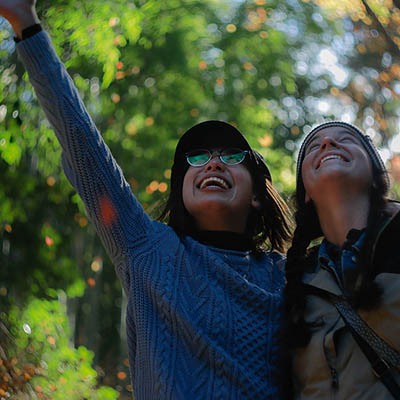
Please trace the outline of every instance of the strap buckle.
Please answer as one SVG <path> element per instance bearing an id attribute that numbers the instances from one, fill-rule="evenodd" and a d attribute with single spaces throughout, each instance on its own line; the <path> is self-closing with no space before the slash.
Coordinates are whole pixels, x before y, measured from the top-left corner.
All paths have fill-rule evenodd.
<path id="1" fill-rule="evenodd" d="M 374 375 L 379 379 L 390 371 L 390 367 L 388 363 L 384 360 L 382 359 L 378 359 L 377 361 L 372 364 L 372 367 Z"/>

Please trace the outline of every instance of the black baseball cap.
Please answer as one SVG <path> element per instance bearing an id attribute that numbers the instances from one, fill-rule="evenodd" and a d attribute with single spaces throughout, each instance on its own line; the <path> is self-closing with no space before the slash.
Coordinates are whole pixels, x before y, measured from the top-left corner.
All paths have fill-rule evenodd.
<path id="1" fill-rule="evenodd" d="M 253 149 L 251 147 L 244 135 L 235 127 L 227 122 L 216 120 L 208 120 L 195 125 L 189 129 L 183 134 L 178 143 L 175 151 L 174 162 L 172 169 L 173 171 L 185 160 L 185 156 L 188 151 L 204 148 L 217 147 L 237 147 L 243 150 L 248 150 L 250 159 L 252 166 L 263 171 L 265 178 L 272 181 L 270 172 L 262 155 Z"/>

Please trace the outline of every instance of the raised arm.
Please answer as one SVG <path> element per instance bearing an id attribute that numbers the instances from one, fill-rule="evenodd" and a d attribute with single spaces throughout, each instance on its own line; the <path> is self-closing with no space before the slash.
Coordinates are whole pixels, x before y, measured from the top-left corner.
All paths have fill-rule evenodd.
<path id="1" fill-rule="evenodd" d="M 120 169 L 87 112 L 71 79 L 56 53 L 46 32 L 41 32 L 17 44 L 17 51 L 26 68 L 40 103 L 57 136 L 62 148 L 62 161 L 65 173 L 83 200 L 89 215 L 111 258 L 126 289 L 129 284 L 128 270 L 125 261 L 129 252 L 131 256 L 140 243 L 141 249 L 147 241 L 142 239 L 153 236 L 153 224 L 133 195 Z M 7 18 L 12 25 L 17 36 L 22 39 L 22 30 L 39 22 L 35 9 L 35 0 L 0 0 L 0 14 Z"/>

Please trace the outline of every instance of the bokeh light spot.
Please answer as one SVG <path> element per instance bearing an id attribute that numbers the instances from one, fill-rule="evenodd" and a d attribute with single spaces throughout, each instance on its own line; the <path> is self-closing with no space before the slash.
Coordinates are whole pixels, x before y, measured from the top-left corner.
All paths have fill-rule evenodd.
<path id="1" fill-rule="evenodd" d="M 103 261 L 101 257 L 97 256 L 96 256 L 93 261 L 91 265 L 91 269 L 95 272 L 98 272 L 102 270 L 103 265 Z"/>
<path id="2" fill-rule="evenodd" d="M 167 191 L 168 187 L 168 186 L 165 182 L 161 182 L 158 188 L 158 189 L 161 193 L 165 193 Z"/>
<path id="3" fill-rule="evenodd" d="M 147 117 L 145 120 L 145 125 L 148 127 L 152 126 L 154 123 L 154 119 L 151 117 Z"/>
<path id="4" fill-rule="evenodd" d="M 118 80 L 123 79 L 125 77 L 125 73 L 123 71 L 119 71 L 115 74 L 115 78 Z"/>
<path id="5" fill-rule="evenodd" d="M 115 208 L 112 203 L 107 196 L 103 196 L 99 201 L 100 215 L 102 221 L 105 226 L 110 226 L 115 221 L 117 214 Z"/>
<path id="6" fill-rule="evenodd" d="M 245 62 L 243 65 L 244 69 L 247 70 L 251 70 L 253 68 L 253 64 L 250 62 Z"/>
<path id="7" fill-rule="evenodd" d="M 126 132 L 131 136 L 135 135 L 137 132 L 137 128 L 134 122 L 132 121 L 129 121 L 125 127 Z"/>
<path id="8" fill-rule="evenodd" d="M 26 324 L 23 324 L 23 329 L 25 333 L 29 335 L 30 333 L 31 335 L 31 328 L 28 324 L 24 323 Z"/>
<path id="9" fill-rule="evenodd" d="M 96 281 L 92 278 L 89 278 L 88 277 L 87 282 L 90 287 L 94 287 L 96 285 Z"/>
<path id="10" fill-rule="evenodd" d="M 117 374 L 118 379 L 122 380 L 126 379 L 127 375 L 125 372 L 119 371 Z"/>
<path id="11" fill-rule="evenodd" d="M 47 338 L 48 343 L 52 345 L 55 345 L 56 343 L 56 339 L 54 337 L 50 336 Z"/>
<path id="12" fill-rule="evenodd" d="M 56 181 L 54 177 L 53 176 L 49 176 L 46 181 L 46 182 L 48 186 L 52 186 L 54 185 Z"/>
<path id="13" fill-rule="evenodd" d="M 112 27 L 117 26 L 115 25 L 119 24 L 120 20 L 118 17 L 114 17 L 110 18 L 109 22 L 109 26 Z"/>
<path id="14" fill-rule="evenodd" d="M 267 134 L 257 140 L 259 141 L 259 142 L 262 147 L 266 147 L 270 146 L 273 142 L 273 137 L 271 135 Z"/>
<path id="15" fill-rule="evenodd" d="M 111 95 L 111 99 L 115 104 L 118 103 L 119 103 L 120 99 L 120 95 L 116 94 L 118 93 L 114 93 Z"/>
<path id="16" fill-rule="evenodd" d="M 149 186 L 152 191 L 153 191 L 157 190 L 159 186 L 159 182 L 155 181 L 152 181 Z"/>

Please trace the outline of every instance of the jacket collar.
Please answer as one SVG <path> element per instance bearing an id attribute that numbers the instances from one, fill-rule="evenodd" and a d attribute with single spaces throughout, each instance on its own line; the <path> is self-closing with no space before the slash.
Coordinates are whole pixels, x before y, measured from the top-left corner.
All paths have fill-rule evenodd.
<path id="1" fill-rule="evenodd" d="M 310 281 L 306 282 L 307 286 L 312 286 L 338 296 L 342 296 L 342 290 L 339 285 L 337 279 L 333 279 L 333 276 L 331 272 L 324 268 L 319 268 Z"/>
<path id="2" fill-rule="evenodd" d="M 310 274 L 305 274 L 304 284 L 315 287 L 336 295 L 341 296 L 343 295 L 343 291 L 339 284 L 338 280 L 334 279 L 334 275 L 326 268 L 324 268 L 321 264 L 325 263 L 323 251 L 322 254 L 318 254 L 318 260 L 317 258 L 318 266 L 314 273 Z M 371 256 L 374 257 L 376 252 L 377 246 L 383 234 L 390 224 L 400 224 L 400 202 L 390 200 L 386 208 L 387 214 L 377 234 L 374 242 Z M 325 261 L 329 263 L 329 260 Z"/>

